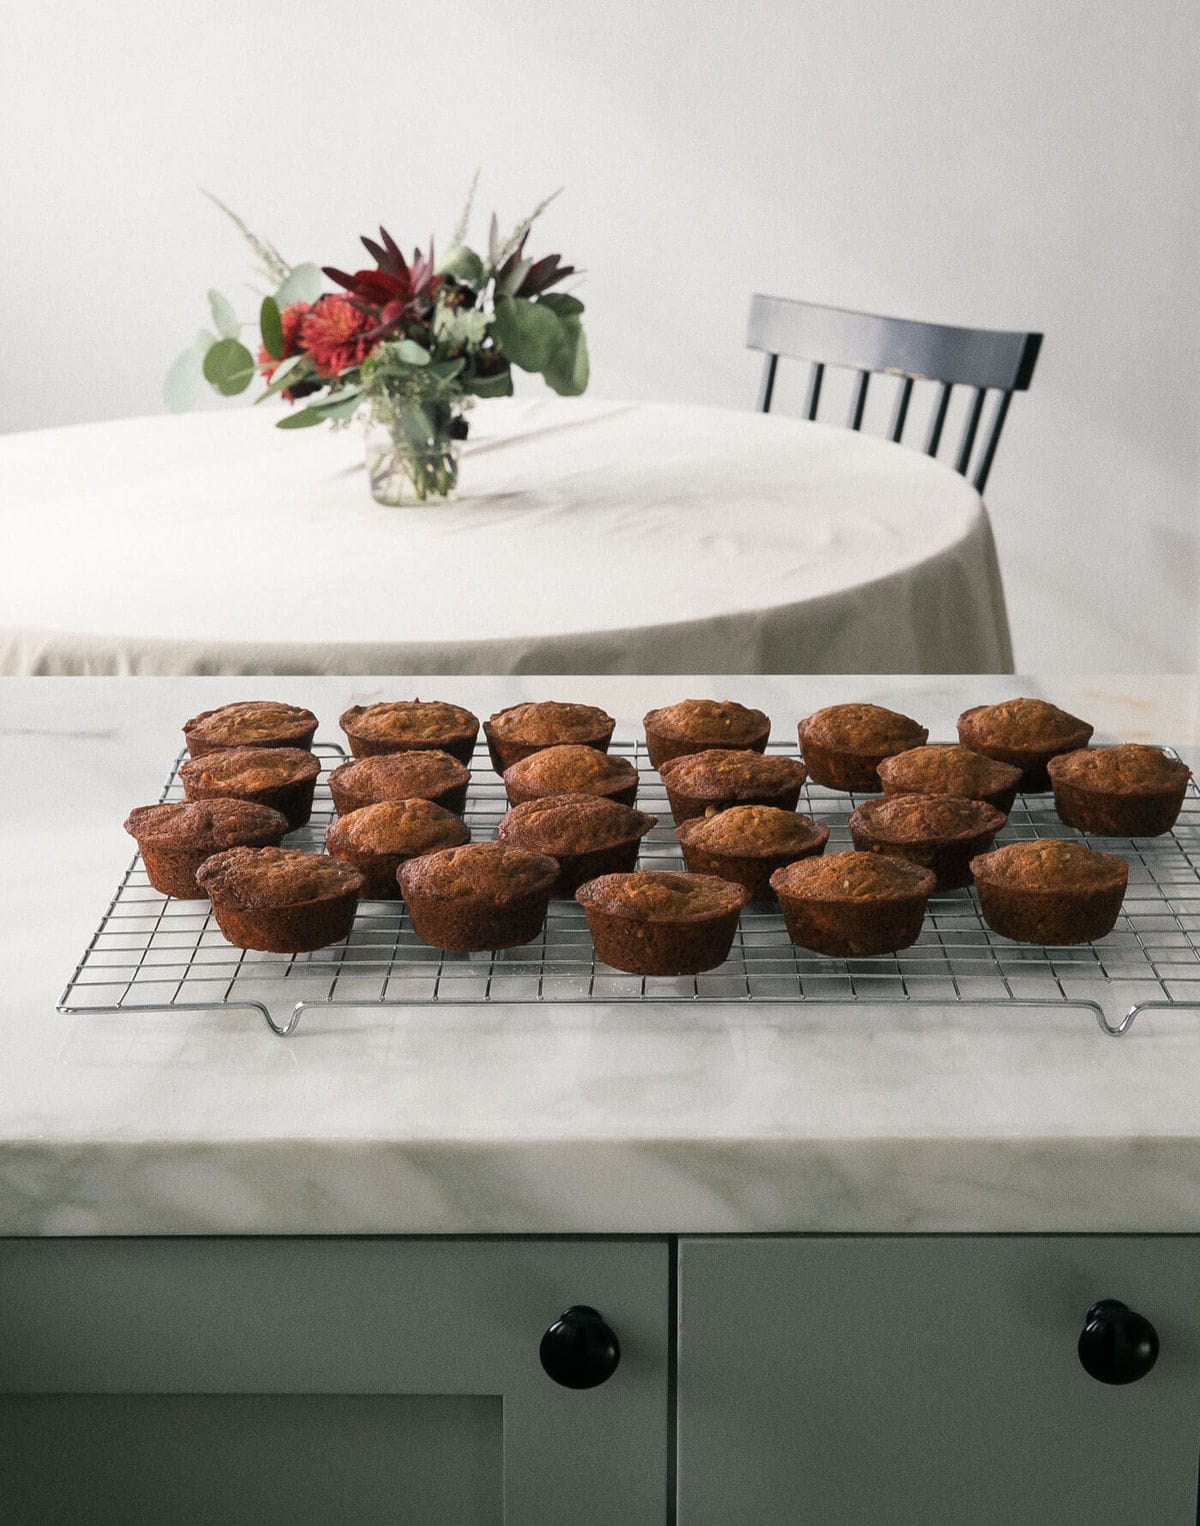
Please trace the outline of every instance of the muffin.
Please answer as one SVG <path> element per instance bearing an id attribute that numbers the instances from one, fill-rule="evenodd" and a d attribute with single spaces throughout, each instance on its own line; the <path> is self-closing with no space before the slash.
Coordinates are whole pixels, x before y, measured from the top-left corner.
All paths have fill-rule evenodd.
<path id="1" fill-rule="evenodd" d="M 928 741 L 928 729 L 904 715 L 870 703 L 849 703 L 822 708 L 798 723 L 799 746 L 812 781 L 833 789 L 848 791 L 879 789 L 878 765 L 887 757 L 922 745 Z"/>
<path id="2" fill-rule="evenodd" d="M 479 719 L 466 708 L 444 702 L 414 700 L 350 706 L 341 716 L 339 723 L 349 742 L 352 754 L 357 758 L 415 750 L 438 750 L 446 752 L 465 765 L 470 763 L 479 727 Z"/>
<path id="3" fill-rule="evenodd" d="M 185 723 L 183 733 L 190 756 L 194 758 L 214 751 L 237 747 L 285 747 L 310 750 L 317 728 L 317 718 L 310 710 L 281 702 L 253 701 L 231 703 L 215 709 L 202 712 Z"/>
<path id="4" fill-rule="evenodd" d="M 853 957 L 887 954 L 911 946 L 920 936 L 927 900 L 937 884 L 933 872 L 904 859 L 861 852 L 843 852 L 822 858 L 799 860 L 772 874 L 771 885 L 778 897 L 791 942 L 828 956 Z"/>
<path id="5" fill-rule="evenodd" d="M 968 709 L 958 718 L 957 729 L 960 742 L 973 751 L 1020 768 L 1023 774 L 1018 788 L 1025 792 L 1045 791 L 1051 788 L 1046 766 L 1052 756 L 1085 748 L 1093 732 L 1091 725 L 1043 700 L 1027 698 L 1016 698 L 1002 703 Z"/>
<path id="6" fill-rule="evenodd" d="M 658 819 L 603 796 L 578 793 L 536 798 L 513 807 L 497 824 L 500 839 L 513 845 L 554 857 L 560 868 L 552 893 L 568 897 L 585 881 L 608 873 L 634 870 L 641 840 L 657 823 Z"/>
<path id="7" fill-rule="evenodd" d="M 996 834 L 1005 823 L 1005 814 L 987 803 L 953 795 L 916 793 L 863 801 L 850 816 L 848 825 L 856 850 L 902 858 L 933 871 L 940 891 L 967 886 L 971 881 L 970 861 L 991 847 Z"/>
<path id="8" fill-rule="evenodd" d="M 707 749 L 667 760 L 660 769 L 675 824 L 711 814 L 735 805 L 765 805 L 787 810 L 795 810 L 806 775 L 805 767 L 798 759 L 765 755 L 749 750 Z"/>
<path id="9" fill-rule="evenodd" d="M 1093 942 L 1113 931 L 1128 883 L 1128 866 L 1116 856 L 1094 851 L 1078 843 L 1048 837 L 1009 845 L 974 859 L 971 864 L 984 920 L 993 930 L 1015 941 L 1046 945 L 1066 945 Z"/>
<path id="10" fill-rule="evenodd" d="M 446 849 L 408 860 L 399 870 L 399 885 L 418 939 L 434 947 L 464 952 L 499 949 L 529 943 L 541 935 L 551 891 L 559 872 L 555 859 L 501 842 L 489 842 Z"/>
<path id="11" fill-rule="evenodd" d="M 238 947 L 277 953 L 297 953 L 319 949 L 349 936 L 363 879 L 356 870 L 329 856 L 276 847 L 235 847 L 208 858 L 197 872 L 197 883 L 209 894 L 219 929 L 228 941 Z"/>
<path id="12" fill-rule="evenodd" d="M 705 750 L 722 749 L 765 751 L 770 731 L 770 720 L 761 710 L 750 708 L 729 700 L 688 699 L 647 713 L 643 720 L 649 762 L 656 770 L 669 759 Z"/>
<path id="13" fill-rule="evenodd" d="M 1156 836 L 1172 830 L 1182 807 L 1191 773 L 1185 763 L 1167 757 L 1159 748 L 1138 744 L 1122 744 L 1094 750 L 1081 750 L 1053 757 L 1047 767 L 1060 819 L 1080 831 L 1096 835 L 1133 837 Z"/>
<path id="14" fill-rule="evenodd" d="M 286 817 L 289 831 L 298 829 L 309 822 L 320 763 L 312 753 L 302 749 L 281 747 L 235 747 L 215 751 L 184 761 L 178 774 L 188 800 L 234 798 L 253 801 L 279 811 Z"/>
<path id="15" fill-rule="evenodd" d="M 613 968 L 639 975 L 673 976 L 694 974 L 720 966 L 728 957 L 742 907 L 750 897 L 744 887 L 713 876 L 684 873 L 637 872 L 610 874 L 589 881 L 577 890 L 575 898 L 583 906 L 598 959 Z"/>
<path id="16" fill-rule="evenodd" d="M 425 799 L 459 815 L 465 808 L 470 772 L 461 762 L 441 750 L 415 750 L 371 756 L 342 764 L 331 773 L 328 782 L 335 809 L 341 815 L 384 800 Z"/>
<path id="17" fill-rule="evenodd" d="M 280 844 L 289 827 L 283 813 L 252 801 L 237 799 L 215 799 L 190 802 L 170 802 L 134 808 L 123 826 L 136 840 L 150 884 L 163 895 L 185 899 L 202 899 L 206 895 L 194 877 L 201 864 L 214 854 L 234 846 L 257 847 Z"/>
<path id="18" fill-rule="evenodd" d="M 714 875 L 744 886 L 754 901 L 775 902 L 775 895 L 769 882 L 774 871 L 800 858 L 818 856 L 823 852 L 829 836 L 828 828 L 797 812 L 764 805 L 735 805 L 710 817 L 685 819 L 675 831 L 689 872 Z"/>
<path id="19" fill-rule="evenodd" d="M 557 744 L 540 750 L 504 769 L 503 778 L 508 799 L 512 805 L 547 796 L 575 793 L 605 796 L 631 807 L 636 801 L 638 778 L 636 767 L 623 758 L 609 756 L 595 748 L 582 744 Z"/>
<path id="20" fill-rule="evenodd" d="M 384 800 L 359 808 L 337 818 L 325 832 L 326 852 L 357 869 L 365 879 L 361 895 L 371 899 L 399 899 L 397 875 L 401 863 L 421 854 L 470 842 L 470 831 L 460 817 L 427 799 Z"/>
<path id="21" fill-rule="evenodd" d="M 914 793 L 954 795 L 982 801 L 1007 815 L 1013 807 L 1021 774 L 1020 768 L 982 755 L 956 744 L 936 744 L 916 747 L 886 758 L 878 765 L 877 772 L 885 794 L 889 796 Z"/>
<path id="22" fill-rule="evenodd" d="M 599 707 L 576 703 L 545 701 L 533 703 L 522 703 L 497 712 L 483 724 L 493 768 L 501 775 L 512 765 L 547 747 L 566 744 L 587 746 L 607 753 L 616 721 Z"/>

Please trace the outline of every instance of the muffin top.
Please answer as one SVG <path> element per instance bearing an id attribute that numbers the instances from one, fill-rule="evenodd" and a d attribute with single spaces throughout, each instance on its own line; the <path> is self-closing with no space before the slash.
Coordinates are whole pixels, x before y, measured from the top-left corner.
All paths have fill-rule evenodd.
<path id="1" fill-rule="evenodd" d="M 596 739 L 609 739 L 615 727 L 615 720 L 600 707 L 570 702 L 543 701 L 522 703 L 502 710 L 491 716 L 487 724 L 490 732 L 499 738 L 516 743 L 542 747 L 558 744 L 582 743 Z"/>
<path id="2" fill-rule="evenodd" d="M 936 886 L 936 877 L 931 871 L 903 859 L 873 853 L 850 851 L 818 858 L 801 859 L 776 871 L 770 878 L 770 884 L 781 896 L 790 894 L 814 900 L 834 902 L 856 902 L 904 899 L 918 895 L 927 897 Z"/>
<path id="3" fill-rule="evenodd" d="M 470 831 L 460 817 L 427 799 L 413 798 L 377 802 L 349 812 L 335 820 L 326 830 L 326 845 L 331 851 L 368 855 L 412 857 L 441 848 L 464 844 L 470 840 Z"/>
<path id="4" fill-rule="evenodd" d="M 761 804 L 734 806 L 711 817 L 687 820 L 676 829 L 676 836 L 682 842 L 714 854 L 736 857 L 772 856 L 788 852 L 801 853 L 828 839 L 828 829 L 805 815 Z"/>
<path id="5" fill-rule="evenodd" d="M 1110 888 L 1127 884 L 1128 868 L 1124 861 L 1115 856 L 1090 849 L 1076 842 L 1053 838 L 1042 838 L 1011 844 L 974 858 L 971 867 L 977 881 L 1023 890 L 1059 893 Z"/>
<path id="6" fill-rule="evenodd" d="M 125 823 L 125 830 L 142 844 L 193 850 L 221 850 L 237 844 L 264 844 L 278 841 L 288 831 L 288 823 L 282 813 L 259 803 L 235 798 L 201 801 L 170 802 L 134 808 Z"/>
<path id="7" fill-rule="evenodd" d="M 538 797 L 515 806 L 501 818 L 498 827 L 499 837 L 531 850 L 555 856 L 585 853 L 640 839 L 657 824 L 657 818 L 603 796 L 584 793 L 570 793 L 562 795 Z"/>
<path id="8" fill-rule="evenodd" d="M 295 748 L 233 747 L 187 760 L 180 767 L 179 776 L 186 789 L 212 790 L 224 794 L 256 793 L 317 779 L 321 764 L 311 752 Z"/>
<path id="9" fill-rule="evenodd" d="M 604 875 L 587 882 L 576 891 L 575 899 L 586 907 L 594 907 L 609 915 L 655 923 L 695 922 L 741 910 L 751 896 L 745 887 L 711 875 L 649 871 L 637 871 Z"/>
<path id="10" fill-rule="evenodd" d="M 415 745 L 440 740 L 473 741 L 479 729 L 479 719 L 465 708 L 445 702 L 414 700 L 408 701 L 384 702 L 365 706 L 352 706 L 341 715 L 339 723 L 345 734 L 371 742 Z"/>
<path id="11" fill-rule="evenodd" d="M 186 741 L 216 748 L 307 742 L 317 726 L 317 717 L 308 709 L 280 702 L 251 701 L 232 703 L 201 713 L 184 724 L 183 730 Z"/>
<path id="12" fill-rule="evenodd" d="M 331 856 L 275 847 L 255 848 L 240 846 L 225 850 L 206 860 L 196 872 L 197 883 L 232 909 L 282 908 L 358 892 L 364 884 L 362 874 Z"/>
<path id="13" fill-rule="evenodd" d="M 899 843 L 947 843 L 997 832 L 1007 821 L 1005 814 L 982 801 L 949 794 L 912 793 L 863 801 L 848 818 L 852 830 L 856 827 L 877 841 Z"/>
<path id="14" fill-rule="evenodd" d="M 1191 776 L 1191 772 L 1181 760 L 1168 758 L 1158 747 L 1129 743 L 1091 750 L 1080 750 L 1058 755 L 1050 760 L 1047 769 L 1054 783 L 1067 782 L 1083 789 L 1124 794 L 1156 793 L 1165 789 L 1178 788 Z"/>
<path id="15" fill-rule="evenodd" d="M 400 885 L 406 897 L 411 893 L 443 899 L 483 899 L 501 907 L 541 891 L 548 891 L 558 877 L 559 865 L 554 858 L 501 842 L 488 842 L 448 848 L 408 860 L 400 869 Z"/>
<path id="16" fill-rule="evenodd" d="M 926 743 L 929 731 L 910 717 L 870 703 L 846 703 L 820 709 L 798 723 L 802 749 L 808 740 L 838 752 L 871 756 L 909 749 Z"/>
<path id="17" fill-rule="evenodd" d="M 503 775 L 506 786 L 514 786 L 522 793 L 545 795 L 581 792 L 603 794 L 626 789 L 637 780 L 637 770 L 627 760 L 602 753 L 595 748 L 579 744 L 558 744 L 549 746 L 510 766 Z"/>
<path id="18" fill-rule="evenodd" d="M 958 725 L 960 739 L 968 743 L 973 739 L 985 745 L 1039 749 L 1079 747 L 1091 736 L 1094 727 L 1045 700 L 1021 697 L 992 705 L 973 707 L 960 715 Z"/>
<path id="19" fill-rule="evenodd" d="M 331 781 L 352 796 L 399 800 L 414 798 L 432 798 L 468 784 L 470 772 L 465 765 L 441 750 L 431 749 L 375 755 L 341 764 L 330 776 Z"/>
<path id="20" fill-rule="evenodd" d="M 800 788 L 808 775 L 799 759 L 762 754 L 749 750 L 706 749 L 669 760 L 662 765 L 659 773 L 671 790 L 695 799 L 725 799 L 754 794 L 771 793 Z"/>
<path id="21" fill-rule="evenodd" d="M 716 746 L 744 747 L 769 735 L 771 721 L 765 713 L 730 700 L 686 699 L 669 706 L 652 710 L 645 715 L 643 723 L 647 731 L 656 733 L 671 740 L 694 742 L 698 749 Z"/>
<path id="22" fill-rule="evenodd" d="M 934 793 L 978 798 L 1016 788 L 1022 771 L 1014 765 L 988 758 L 959 744 L 919 745 L 886 758 L 878 766 L 879 777 L 887 794 Z"/>

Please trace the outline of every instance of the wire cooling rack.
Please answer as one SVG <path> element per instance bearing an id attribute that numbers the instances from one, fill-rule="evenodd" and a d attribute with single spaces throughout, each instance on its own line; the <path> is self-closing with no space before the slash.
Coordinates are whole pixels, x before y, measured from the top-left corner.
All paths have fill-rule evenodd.
<path id="1" fill-rule="evenodd" d="M 746 907 L 729 960 L 711 973 L 671 979 L 630 976 L 597 962 L 582 910 L 572 901 L 553 901 L 540 940 L 520 948 L 470 955 L 433 950 L 416 939 L 401 901 L 362 901 L 349 939 L 317 952 L 288 956 L 238 950 L 225 941 L 206 902 L 165 899 L 150 886 L 139 855 L 134 857 L 64 993 L 58 1011 L 70 1013 L 241 1008 L 259 1012 L 274 1032 L 286 1037 L 308 1007 L 356 1007 L 398 1004 L 505 1002 L 735 1001 L 1035 1005 L 1058 1003 L 1091 1010 L 1106 1033 L 1120 1036 L 1146 1008 L 1200 1003 L 1200 794 L 1192 783 L 1174 832 L 1157 838 L 1097 840 L 1096 846 L 1125 858 L 1130 867 L 1129 890 L 1115 931 L 1097 944 L 1042 948 L 1010 942 L 986 928 L 971 889 L 932 896 L 923 932 L 915 946 L 884 958 L 833 959 L 791 945 L 778 909 Z M 641 868 L 683 869 L 664 790 L 640 743 L 614 743 L 611 752 L 633 760 L 640 773 L 639 807 L 660 819 L 642 845 Z M 476 750 L 465 818 L 476 841 L 491 839 L 508 803 L 483 747 Z M 1059 820 L 1050 795 L 1020 796 L 997 843 L 1041 836 L 1080 838 Z M 859 798 L 809 784 L 798 808 L 830 827 L 829 853 L 852 847 L 846 819 Z M 346 757 L 340 746 L 316 744 L 322 766 L 311 824 L 286 838 L 286 845 L 320 851 L 333 812 L 326 774 Z M 160 799 L 183 799 L 178 770 L 178 759 Z"/>

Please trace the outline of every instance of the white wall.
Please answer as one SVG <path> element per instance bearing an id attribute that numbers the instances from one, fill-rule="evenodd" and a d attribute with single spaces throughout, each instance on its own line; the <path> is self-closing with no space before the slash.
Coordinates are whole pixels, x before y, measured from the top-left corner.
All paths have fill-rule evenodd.
<path id="1" fill-rule="evenodd" d="M 159 410 L 162 371 L 204 319 L 207 287 L 237 292 L 249 273 L 243 245 L 195 187 L 211 187 L 293 259 L 353 265 L 357 235 L 382 222 L 406 245 L 451 228 L 474 166 L 483 166 L 481 205 L 511 223 L 550 187 L 568 186 L 537 232 L 537 249 L 558 249 L 588 268 L 585 297 L 596 394 L 751 406 L 759 368 L 742 346 L 748 295 L 755 289 L 948 322 L 1045 329 L 1046 339 L 1032 393 L 1016 398 L 989 489 L 1021 665 L 1100 672 L 1197 667 L 1197 360 L 1200 353 L 1200 248 L 1196 196 L 1199 78 L 1194 17 L 1183 1 L 853 0 L 758 0 L 702 8 L 692 0 L 599 0 L 589 8 L 531 0 L 433 5 L 264 0 L 248 5 L 116 0 L 101 8 L 44 0 L 8 27 L 0 60 L 4 150 L 0 167 L 0 428 L 20 429 Z"/>

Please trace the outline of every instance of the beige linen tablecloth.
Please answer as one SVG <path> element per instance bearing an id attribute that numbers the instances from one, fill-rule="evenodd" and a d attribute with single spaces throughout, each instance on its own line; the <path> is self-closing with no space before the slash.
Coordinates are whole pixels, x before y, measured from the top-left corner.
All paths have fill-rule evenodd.
<path id="1" fill-rule="evenodd" d="M 963 478 L 914 451 L 847 431 L 749 412 L 548 398 L 481 403 L 474 411 L 461 469 L 462 496 L 446 506 L 387 510 L 369 498 L 358 430 L 278 432 L 262 408 L 132 420 L 0 436 L 0 673 L 11 674 L 774 672 L 1010 672 L 1008 627 L 990 527 L 980 498 Z"/>

